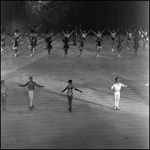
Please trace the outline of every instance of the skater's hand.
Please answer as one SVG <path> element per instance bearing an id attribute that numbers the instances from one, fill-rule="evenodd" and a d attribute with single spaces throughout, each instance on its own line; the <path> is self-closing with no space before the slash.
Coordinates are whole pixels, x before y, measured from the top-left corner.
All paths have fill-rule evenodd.
<path id="1" fill-rule="evenodd" d="M 43 84 L 42 87 L 43 88 L 44 88 Z"/>
<path id="2" fill-rule="evenodd" d="M 82 91 L 79 92 L 84 93 Z"/>

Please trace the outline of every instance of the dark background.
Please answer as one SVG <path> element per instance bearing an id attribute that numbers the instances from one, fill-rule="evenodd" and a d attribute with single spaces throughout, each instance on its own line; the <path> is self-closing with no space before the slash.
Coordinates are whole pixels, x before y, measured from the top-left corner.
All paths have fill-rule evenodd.
<path id="1" fill-rule="evenodd" d="M 1 1 L 1 26 L 7 27 L 11 24 L 13 29 L 20 29 L 25 28 L 25 23 L 29 25 L 35 25 L 33 24 L 39 25 L 42 23 L 44 24 L 40 30 L 41 31 L 48 29 L 58 32 L 62 29 L 69 29 L 67 23 L 78 26 L 82 23 L 82 29 L 88 30 L 92 28 L 95 32 L 98 29 L 102 30 L 106 28 L 115 29 L 121 28 L 120 32 L 124 32 L 124 28 L 130 28 L 134 29 L 134 28 L 143 26 L 143 29 L 149 27 L 149 1 L 51 1 L 44 5 L 39 5 L 39 11 L 37 8 L 33 9 L 33 6 L 38 6 L 38 1 Z"/>

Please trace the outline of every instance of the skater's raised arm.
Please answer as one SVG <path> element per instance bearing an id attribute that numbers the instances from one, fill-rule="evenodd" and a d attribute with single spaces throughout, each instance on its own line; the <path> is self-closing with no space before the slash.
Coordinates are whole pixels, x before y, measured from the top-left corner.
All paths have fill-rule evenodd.
<path id="1" fill-rule="evenodd" d="M 82 32 L 80 28 L 79 30 L 82 36 Z"/>
<path id="2" fill-rule="evenodd" d="M 116 35 L 117 33 L 120 29 L 120 28 L 116 31 Z"/>
<path id="3" fill-rule="evenodd" d="M 71 27 L 71 26 L 68 22 L 68 26 Z"/>
<path id="4" fill-rule="evenodd" d="M 62 29 L 62 32 L 65 36 L 65 33 Z"/>
<path id="5" fill-rule="evenodd" d="M 92 31 L 96 36 L 97 34 L 97 33 L 93 31 Z"/>
<path id="6" fill-rule="evenodd" d="M 91 29 L 86 33 L 86 35 L 90 33 Z"/>
<path id="7" fill-rule="evenodd" d="M 67 35 L 70 36 L 74 31 L 73 29 L 72 32 L 69 34 Z"/>
<path id="8" fill-rule="evenodd" d="M 125 29 L 127 35 L 128 35 L 128 31 Z"/>
<path id="9" fill-rule="evenodd" d="M 113 33 L 107 28 L 111 35 Z"/>
<path id="10" fill-rule="evenodd" d="M 37 28 L 37 31 L 41 28 L 42 24 Z"/>
<path id="11" fill-rule="evenodd" d="M 136 30 L 136 29 L 131 33 L 134 34 Z"/>
<path id="12" fill-rule="evenodd" d="M 101 36 L 105 30 L 105 29 L 101 32 Z"/>
<path id="13" fill-rule="evenodd" d="M 93 37 L 92 37 L 96 42 L 97 39 Z"/>

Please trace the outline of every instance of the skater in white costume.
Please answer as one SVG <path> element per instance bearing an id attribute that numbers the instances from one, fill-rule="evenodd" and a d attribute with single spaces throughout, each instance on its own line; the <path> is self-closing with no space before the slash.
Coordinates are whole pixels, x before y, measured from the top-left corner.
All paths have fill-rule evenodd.
<path id="1" fill-rule="evenodd" d="M 120 110 L 119 105 L 120 97 L 120 93 L 121 87 L 126 87 L 128 86 L 119 82 L 119 78 L 117 76 L 115 79 L 116 83 L 111 86 L 111 87 L 109 88 L 114 90 L 114 103 L 115 107 L 114 110 Z"/>
<path id="2" fill-rule="evenodd" d="M 39 87 L 43 87 L 44 89 L 44 86 L 42 85 L 40 85 L 35 82 L 34 82 L 32 77 L 29 77 L 29 81 L 25 84 L 21 84 L 18 86 L 23 87 L 28 86 L 28 92 L 30 100 L 30 104 L 29 108 L 32 112 L 33 106 L 33 102 L 34 92 L 35 86 Z"/>

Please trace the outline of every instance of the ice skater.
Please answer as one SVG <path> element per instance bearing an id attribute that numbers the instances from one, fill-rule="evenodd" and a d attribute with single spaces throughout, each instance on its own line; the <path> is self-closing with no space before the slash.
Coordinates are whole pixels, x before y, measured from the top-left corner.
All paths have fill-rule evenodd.
<path id="1" fill-rule="evenodd" d="M 130 47 L 130 42 L 133 34 L 135 33 L 136 29 L 135 29 L 132 33 L 130 28 L 128 31 L 125 29 L 127 36 L 127 50 L 130 50 L 129 45 Z"/>
<path id="2" fill-rule="evenodd" d="M 29 44 L 28 49 L 29 47 L 30 53 L 30 57 L 33 57 L 33 54 L 35 50 L 35 42 L 33 37 L 32 36 L 28 37 L 24 36 L 26 37 Z"/>
<path id="3" fill-rule="evenodd" d="M 144 31 L 143 31 L 141 27 L 139 32 L 143 41 L 143 50 L 146 50 L 145 45 L 146 47 L 146 41 L 148 41 L 149 40 L 148 35 L 149 30 L 148 32 L 146 27 Z"/>
<path id="4" fill-rule="evenodd" d="M 105 30 L 105 29 L 101 32 L 99 29 L 97 33 L 93 31 L 92 32 L 98 37 L 96 38 L 101 38 L 103 33 Z"/>
<path id="5" fill-rule="evenodd" d="M 81 36 L 83 40 L 85 40 L 89 37 L 87 35 L 90 33 L 91 29 L 87 32 L 85 31 L 87 30 L 83 30 L 83 33 L 81 29 L 79 29 L 80 31 Z"/>
<path id="6" fill-rule="evenodd" d="M 35 45 L 37 45 L 37 42 L 38 32 L 42 25 L 41 23 L 41 25 L 37 27 L 37 25 L 29 26 L 26 24 L 25 23 L 26 26 L 30 31 L 31 32 L 33 33 Z"/>
<path id="7" fill-rule="evenodd" d="M 2 107 L 2 111 L 8 112 L 7 111 L 6 107 L 7 93 L 6 94 L 7 87 L 6 89 L 5 81 L 3 80 L 1 80 L 1 97 Z"/>
<path id="8" fill-rule="evenodd" d="M 73 89 L 82 93 L 84 93 L 82 91 L 74 87 L 73 82 L 72 80 L 68 80 L 68 84 L 70 84 L 66 86 L 66 88 L 62 91 L 60 92 L 63 93 L 66 89 L 67 91 L 67 96 L 69 103 L 69 107 L 68 109 L 71 113 L 72 111 L 72 105 L 73 95 L 74 97 L 73 93 Z"/>
<path id="9" fill-rule="evenodd" d="M 128 86 L 119 82 L 119 78 L 117 76 L 115 79 L 115 84 L 114 84 L 110 87 L 108 88 L 114 90 L 114 106 L 115 104 L 114 110 L 120 110 L 119 106 L 120 98 L 120 93 L 121 87 L 126 87 Z"/>
<path id="10" fill-rule="evenodd" d="M 115 29 L 112 30 L 112 33 L 108 28 L 109 33 L 110 31 L 112 42 L 112 48 L 111 52 L 115 51 L 114 50 L 113 45 L 114 47 L 114 43 L 116 39 L 116 36 L 117 32 L 121 29 L 119 28 L 115 33 Z"/>
<path id="11" fill-rule="evenodd" d="M 68 22 L 68 26 L 72 29 L 73 33 L 72 34 L 73 41 L 73 45 L 76 45 L 77 35 L 77 27 L 76 26 L 72 27 Z"/>
<path id="12" fill-rule="evenodd" d="M 47 30 L 46 33 L 45 37 L 45 41 L 47 45 L 47 46 L 46 50 L 47 48 L 48 57 L 50 57 L 50 53 L 52 49 L 52 47 L 51 43 L 53 42 L 51 37 L 50 34 L 49 30 Z"/>
<path id="13" fill-rule="evenodd" d="M 63 51 L 64 49 L 64 55 L 67 59 L 68 56 L 69 48 L 68 42 L 69 44 L 69 38 L 65 36 L 62 41 L 63 43 L 64 41 Z"/>
<path id="14" fill-rule="evenodd" d="M 30 100 L 30 104 L 29 108 L 32 112 L 33 107 L 33 103 L 34 93 L 35 86 L 41 88 L 41 87 L 44 88 L 44 86 L 42 85 L 40 85 L 33 81 L 33 77 L 29 77 L 29 81 L 25 84 L 19 84 L 20 87 L 24 87 L 28 86 L 28 92 Z"/>
<path id="15" fill-rule="evenodd" d="M 79 56 L 81 59 L 82 55 L 82 54 L 84 50 L 84 45 L 85 41 L 81 36 L 79 39 L 78 37 L 78 42 L 80 42 L 79 49 L 80 53 Z M 86 40 L 87 40 L 87 39 L 86 38 Z"/>
<path id="16" fill-rule="evenodd" d="M 73 32 L 72 30 L 69 34 L 69 31 L 65 31 L 65 33 L 62 29 L 62 32 L 64 36 L 65 37 L 69 38 Z"/>
<path id="17" fill-rule="evenodd" d="M 4 51 L 3 47 L 5 46 L 5 41 L 6 33 L 5 35 L 1 34 L 1 51 L 2 53 Z"/>
<path id="18" fill-rule="evenodd" d="M 99 37 L 101 38 L 97 37 L 97 39 L 93 37 L 97 44 L 96 43 L 97 52 L 97 56 L 95 57 L 99 58 L 100 56 L 100 52 L 102 48 L 102 43 L 101 45 L 102 41 L 104 41 L 107 36 L 103 37 L 105 38 Z"/>
<path id="19" fill-rule="evenodd" d="M 118 53 L 117 57 L 120 58 L 121 58 L 121 55 L 120 54 L 123 47 L 122 44 L 123 40 L 122 35 L 121 33 L 119 36 L 119 39 L 115 38 L 118 43 L 117 47 Z"/>
<path id="20" fill-rule="evenodd" d="M 134 49 L 134 55 L 137 56 L 137 51 L 139 47 L 139 42 L 141 39 L 140 35 L 137 33 L 134 35 L 133 41 L 134 41 L 133 47 Z"/>
<path id="21" fill-rule="evenodd" d="M 12 38 L 8 36 L 11 40 L 13 43 L 12 51 L 13 49 L 15 52 L 14 56 L 17 57 L 17 54 L 19 50 L 19 44 L 20 40 L 22 37 L 23 36 L 18 33 L 20 31 L 16 30 L 13 38 Z"/>

